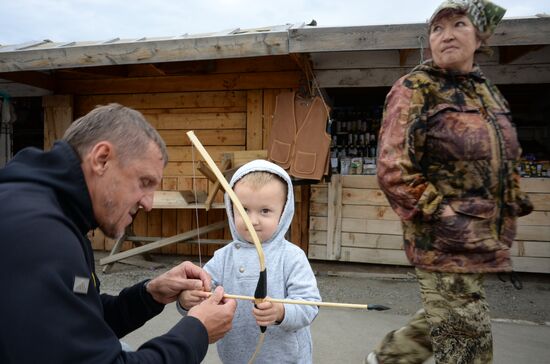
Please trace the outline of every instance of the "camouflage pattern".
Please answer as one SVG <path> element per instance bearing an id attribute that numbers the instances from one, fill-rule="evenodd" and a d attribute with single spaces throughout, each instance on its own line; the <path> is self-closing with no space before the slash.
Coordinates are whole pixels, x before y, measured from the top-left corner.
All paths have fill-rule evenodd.
<path id="1" fill-rule="evenodd" d="M 506 11 L 507 10 L 487 0 L 446 0 L 437 8 L 429 20 L 429 24 L 431 24 L 439 12 L 445 9 L 449 9 L 464 10 L 475 27 L 482 33 L 489 35 L 493 33 L 495 28 L 502 19 Z"/>
<path id="2" fill-rule="evenodd" d="M 402 220 L 406 255 L 413 266 L 432 271 L 464 273 L 511 271 L 510 248 L 515 236 L 517 217 L 531 213 L 532 206 L 525 193 L 520 192 L 518 166 L 521 152 L 515 129 L 511 122 L 508 104 L 497 89 L 486 79 L 477 66 L 469 74 L 458 74 L 438 68 L 431 61 L 427 61 L 396 82 L 387 97 L 379 139 L 378 182 L 394 210 Z M 440 218 L 440 214 L 447 205 L 455 212 L 452 216 Z"/>
<path id="3" fill-rule="evenodd" d="M 492 363 L 492 338 L 488 306 L 483 286 L 483 274 L 464 274 L 428 272 L 417 269 L 416 273 L 420 284 L 424 308 L 416 313 L 406 326 L 398 330 L 388 333 L 375 351 L 379 364 L 407 364 L 424 363 L 433 353 L 436 364 L 473 364 Z"/>

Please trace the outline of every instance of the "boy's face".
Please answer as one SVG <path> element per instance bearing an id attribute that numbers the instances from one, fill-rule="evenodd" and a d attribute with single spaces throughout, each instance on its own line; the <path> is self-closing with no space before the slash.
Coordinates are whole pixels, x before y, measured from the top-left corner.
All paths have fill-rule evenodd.
<path id="1" fill-rule="evenodd" d="M 277 229 L 284 207 L 286 201 L 286 197 L 283 183 L 277 180 L 273 180 L 261 187 L 252 187 L 248 182 L 237 182 L 234 188 L 235 193 L 241 202 L 250 219 L 255 230 L 261 242 L 263 242 L 271 238 L 274 233 Z M 252 238 L 246 227 L 244 222 L 237 210 L 234 210 L 234 218 L 236 227 L 238 234 L 249 242 L 252 242 Z"/>

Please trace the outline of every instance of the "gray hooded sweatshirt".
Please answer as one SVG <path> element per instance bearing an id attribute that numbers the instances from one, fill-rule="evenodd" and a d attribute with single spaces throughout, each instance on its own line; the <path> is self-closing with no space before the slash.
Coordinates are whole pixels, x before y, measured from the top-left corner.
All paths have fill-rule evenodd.
<path id="1" fill-rule="evenodd" d="M 288 184 L 288 193 L 286 203 L 276 231 L 270 239 L 262 243 L 265 257 L 267 276 L 267 293 L 269 297 L 313 301 L 321 301 L 314 274 L 303 250 L 288 241 L 284 237 L 291 223 L 294 212 L 293 187 L 289 176 L 281 167 L 264 160 L 256 160 L 246 164 L 237 170 L 230 182 L 231 187 L 246 174 L 257 171 L 266 171 L 280 176 Z M 278 325 L 269 326 L 266 331 L 265 340 L 254 363 L 312 363 L 312 341 L 310 331 L 310 325 L 318 313 L 318 306 L 285 304 L 285 319 Z M 213 257 L 203 268 L 212 276 L 214 285 L 222 285 L 227 293 L 253 296 L 259 278 L 259 261 L 254 244 L 248 242 L 238 234 L 235 225 L 232 204 L 226 193 L 225 202 L 233 242 L 216 251 Z M 217 344 L 218 353 L 223 363 L 247 363 L 253 354 L 261 331 L 252 314 L 253 301 L 239 301 L 232 328 Z"/>

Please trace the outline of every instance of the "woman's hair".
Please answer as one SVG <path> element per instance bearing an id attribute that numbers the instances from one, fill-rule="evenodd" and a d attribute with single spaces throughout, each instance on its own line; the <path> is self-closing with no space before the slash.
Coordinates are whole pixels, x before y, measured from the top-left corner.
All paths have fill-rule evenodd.
<path id="1" fill-rule="evenodd" d="M 431 20 L 428 25 L 428 37 L 431 33 L 433 24 L 440 20 L 444 18 L 448 18 L 456 16 L 468 16 L 467 8 L 458 9 L 456 8 L 444 8 L 435 15 Z M 476 29 L 476 35 L 477 39 L 481 41 L 481 45 L 475 52 L 475 54 L 481 54 L 490 55 L 493 53 L 491 49 L 487 44 L 487 42 L 491 34 L 492 33 L 488 32 L 483 33 L 477 28 L 474 24 L 474 28 Z"/>
<path id="2" fill-rule="evenodd" d="M 97 143 L 101 141 L 109 141 L 114 145 L 122 163 L 124 163 L 137 157 L 144 151 L 148 144 L 152 141 L 158 146 L 162 154 L 165 166 L 168 161 L 167 149 L 163 140 L 156 130 L 148 123 L 140 112 L 116 103 L 112 103 L 107 105 L 97 107 L 87 114 L 73 122 L 66 131 L 62 139 L 69 143 L 76 151 L 81 158 Z"/>
<path id="3" fill-rule="evenodd" d="M 277 175 L 273 173 L 265 171 L 256 171 L 246 174 L 235 183 L 239 183 L 243 182 L 253 188 L 260 188 L 273 181 L 279 181 L 283 186 L 284 194 L 286 199 L 288 192 L 288 186 L 284 179 Z"/>

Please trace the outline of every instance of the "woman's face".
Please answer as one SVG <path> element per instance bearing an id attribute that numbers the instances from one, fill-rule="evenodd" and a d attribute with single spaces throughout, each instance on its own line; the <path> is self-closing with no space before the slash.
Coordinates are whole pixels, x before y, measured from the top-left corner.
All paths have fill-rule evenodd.
<path id="1" fill-rule="evenodd" d="M 429 38 L 433 61 L 441 68 L 455 71 L 468 72 L 472 70 L 474 59 L 474 54 L 481 44 L 477 36 L 475 27 L 466 15 L 450 15 L 452 16 L 442 17 L 433 22 L 430 29 L 430 34 Z"/>

